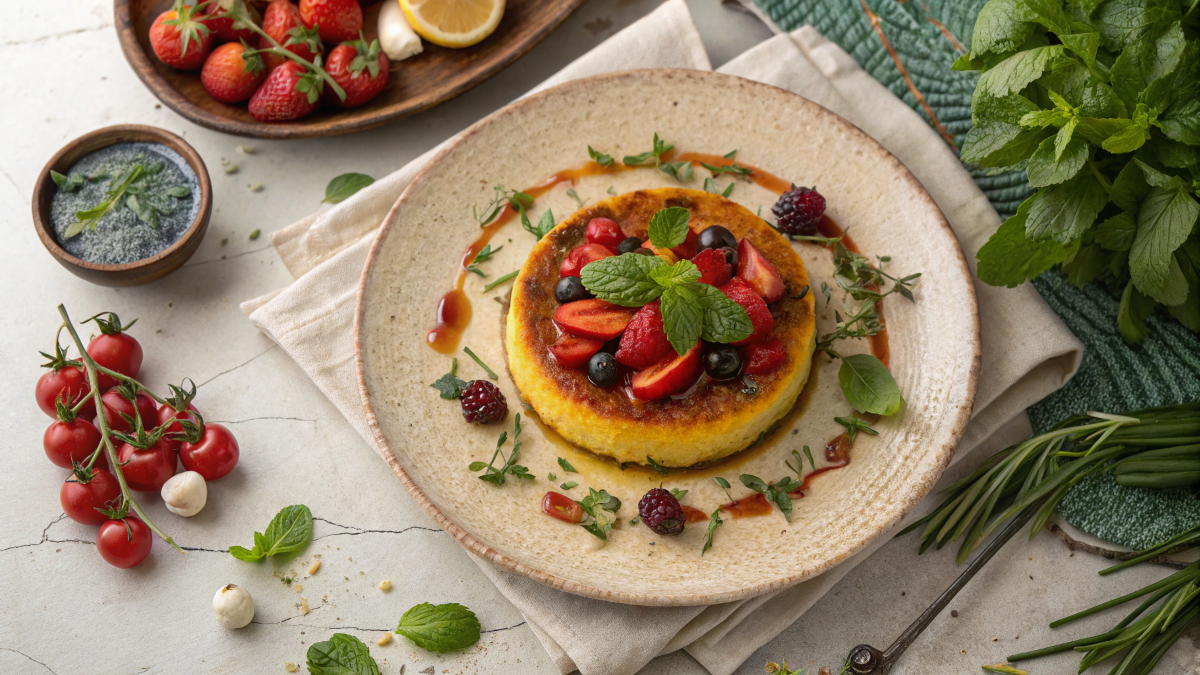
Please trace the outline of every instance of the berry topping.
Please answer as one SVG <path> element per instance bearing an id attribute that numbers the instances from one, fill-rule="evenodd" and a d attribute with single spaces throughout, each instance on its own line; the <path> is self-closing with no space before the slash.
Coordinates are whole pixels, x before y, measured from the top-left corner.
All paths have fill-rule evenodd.
<path id="1" fill-rule="evenodd" d="M 564 333 L 554 344 L 550 345 L 549 350 L 561 366 L 565 368 L 578 368 L 584 366 L 591 359 L 592 355 L 599 351 L 604 345 L 604 341 L 587 338 L 583 338 Z"/>
<path id="2" fill-rule="evenodd" d="M 726 255 L 726 261 L 731 267 L 735 276 L 739 265 L 739 257 L 736 248 L 730 247 L 721 247 L 720 250 Z"/>
<path id="3" fill-rule="evenodd" d="M 673 352 L 660 362 L 636 373 L 631 380 L 631 392 L 633 397 L 640 400 L 655 400 L 686 391 L 695 383 L 700 371 L 700 359 L 703 342 L 699 342 L 682 356 L 678 356 Z"/>
<path id="4" fill-rule="evenodd" d="M 496 385 L 486 380 L 473 380 L 463 391 L 460 399 L 464 418 L 470 423 L 487 424 L 503 420 L 507 413 L 507 406 L 506 399 Z"/>
<path id="5" fill-rule="evenodd" d="M 759 341 L 772 331 L 774 327 L 774 319 L 762 297 L 740 278 L 735 278 L 719 289 L 729 298 L 740 305 L 747 313 L 750 319 L 754 330 L 752 334 L 742 341 L 731 343 L 737 346 L 744 345 Z"/>
<path id="6" fill-rule="evenodd" d="M 772 372 L 786 361 L 787 357 L 786 347 L 780 340 L 772 338 L 744 347 L 742 351 L 746 364 L 746 375 L 757 375 Z"/>
<path id="7" fill-rule="evenodd" d="M 600 387 L 607 387 L 616 382 L 618 375 L 617 361 L 613 355 L 607 352 L 598 352 L 590 358 L 587 369 L 589 381 L 594 385 Z"/>
<path id="8" fill-rule="evenodd" d="M 620 242 L 617 246 L 617 253 L 620 254 L 637 251 L 642 245 L 642 240 L 637 237 L 628 237 Z"/>
<path id="9" fill-rule="evenodd" d="M 705 353 L 703 363 L 705 371 L 713 380 L 723 381 L 735 378 L 740 372 L 742 361 L 737 350 L 731 347 L 721 347 Z"/>
<path id="10" fill-rule="evenodd" d="M 698 282 L 720 287 L 732 278 L 733 273 L 732 266 L 728 264 L 725 253 L 723 249 L 705 249 L 696 255 L 692 260 L 702 274 Z"/>
<path id="11" fill-rule="evenodd" d="M 647 492 L 639 502 L 638 507 L 641 521 L 654 532 L 661 535 L 675 535 L 684 531 L 686 516 L 676 497 L 667 490 L 662 488 L 654 488 Z"/>
<path id="12" fill-rule="evenodd" d="M 674 247 L 670 250 L 680 259 L 691 259 L 698 253 L 698 236 L 694 231 L 689 228 L 687 232 L 685 242 Z"/>
<path id="13" fill-rule="evenodd" d="M 616 361 L 635 369 L 641 369 L 653 365 L 674 352 L 664 330 L 661 312 L 661 305 L 658 299 L 640 308 L 633 316 L 620 340 L 620 348 L 615 352 Z"/>
<path id="14" fill-rule="evenodd" d="M 556 298 L 559 303 L 564 304 L 575 301 L 589 299 L 593 297 L 592 293 L 585 288 L 579 276 L 563 276 L 556 285 L 555 294 Z"/>
<path id="15" fill-rule="evenodd" d="M 770 303 L 782 297 L 786 290 L 783 281 L 774 267 L 748 239 L 743 239 L 738 245 L 738 256 L 740 263 L 738 267 L 737 276 L 757 292 L 766 303 Z"/>
<path id="16" fill-rule="evenodd" d="M 555 312 L 553 319 L 563 330 L 576 336 L 606 341 L 615 338 L 624 331 L 637 309 L 623 307 L 598 299 L 587 299 L 560 305 Z"/>
<path id="17" fill-rule="evenodd" d="M 790 235 L 803 235 L 810 236 L 818 234 L 818 225 L 824 213 L 826 205 L 824 197 L 817 192 L 806 187 L 799 187 L 792 185 L 791 189 L 783 193 L 771 210 L 777 218 L 779 230 Z"/>
<path id="18" fill-rule="evenodd" d="M 737 248 L 737 241 L 733 234 L 725 227 L 718 225 L 713 225 L 700 232 L 697 242 L 698 250 L 727 247 L 732 248 Z"/>
<path id="19" fill-rule="evenodd" d="M 586 230 L 586 238 L 589 243 L 602 245 L 615 251 L 618 245 L 622 243 L 625 237 L 618 224 L 610 218 L 598 217 L 589 220 Z"/>
<path id="20" fill-rule="evenodd" d="M 560 268 L 560 277 L 579 277 L 583 267 L 594 261 L 614 256 L 613 252 L 604 246 L 597 244 L 588 243 L 580 246 L 571 251 L 562 262 Z"/>

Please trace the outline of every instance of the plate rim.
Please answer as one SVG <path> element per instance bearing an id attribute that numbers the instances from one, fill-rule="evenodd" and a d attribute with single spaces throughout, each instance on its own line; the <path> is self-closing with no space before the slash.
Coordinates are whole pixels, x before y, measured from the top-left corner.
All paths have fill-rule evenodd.
<path id="1" fill-rule="evenodd" d="M 466 550 L 507 570 L 530 578 L 552 588 L 588 598 L 638 606 L 700 606 L 742 600 L 792 586 L 820 575 L 855 555 L 888 530 L 892 529 L 927 496 L 948 465 L 970 419 L 976 396 L 982 359 L 980 318 L 973 276 L 958 238 L 940 208 L 920 182 L 899 159 L 857 126 L 821 105 L 793 92 L 764 83 L 718 72 L 667 68 L 653 68 L 607 73 L 572 80 L 527 96 L 499 109 L 473 124 L 448 142 L 419 171 L 397 199 L 385 217 L 369 250 L 357 288 L 353 324 L 353 359 L 357 385 L 367 423 L 377 451 L 422 510 Z M 890 162 L 899 170 L 898 177 L 916 187 L 918 199 L 926 201 L 938 216 L 938 223 L 956 245 L 958 267 L 969 290 L 972 359 L 964 396 L 948 439 L 937 451 L 938 469 L 894 502 L 896 517 L 864 534 L 854 550 L 839 558 L 828 560 L 814 569 L 730 591 L 704 593 L 654 594 L 607 590 L 547 573 L 518 561 L 488 546 L 443 514 L 412 479 L 389 446 L 378 420 L 365 378 L 365 351 L 363 328 L 365 305 L 372 269 L 399 207 L 444 157 L 502 115 L 508 115 L 545 97 L 561 95 L 565 91 L 599 81 L 651 77 L 659 73 L 678 76 L 726 79 L 799 99 L 815 107 L 817 113 L 863 139 L 880 154 L 881 161 Z"/>
<path id="2" fill-rule="evenodd" d="M 475 78 L 467 80 L 418 105 L 412 105 L 405 100 L 359 119 L 345 120 L 337 116 L 314 125 L 311 119 L 285 123 L 247 122 L 221 117 L 203 109 L 181 94 L 158 74 L 148 54 L 141 47 L 130 8 L 133 0 L 114 0 L 114 25 L 122 53 L 128 65 L 142 83 L 162 104 L 189 121 L 207 129 L 240 137 L 283 140 L 336 136 L 371 129 L 424 111 L 458 97 L 492 77 L 540 44 L 568 18 L 586 0 L 556 0 L 557 8 L 539 30 L 502 57 L 487 64 Z"/>

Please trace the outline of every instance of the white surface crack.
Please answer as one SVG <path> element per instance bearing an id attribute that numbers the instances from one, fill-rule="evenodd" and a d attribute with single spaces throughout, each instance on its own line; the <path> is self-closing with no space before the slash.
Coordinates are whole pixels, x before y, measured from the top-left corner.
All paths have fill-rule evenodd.
<path id="1" fill-rule="evenodd" d="M 89 545 L 94 545 L 94 542 L 77 539 L 50 539 L 48 532 L 51 527 L 66 517 L 65 514 L 59 514 L 43 529 L 41 537 L 39 541 L 31 543 L 19 544 L 3 548 L 0 548 L 0 552 L 4 552 L 16 549 L 34 547 L 49 543 L 79 543 Z"/>

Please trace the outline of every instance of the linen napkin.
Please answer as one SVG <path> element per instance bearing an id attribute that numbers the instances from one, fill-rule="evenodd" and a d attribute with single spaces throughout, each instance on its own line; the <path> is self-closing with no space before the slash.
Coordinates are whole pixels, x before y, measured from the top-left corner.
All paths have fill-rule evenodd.
<path id="1" fill-rule="evenodd" d="M 750 654 L 788 627 L 851 569 L 890 538 L 883 535 L 862 552 L 814 580 L 749 600 L 706 607 L 652 608 L 614 604 L 570 595 L 475 559 L 499 590 L 519 609 L 562 673 L 579 670 L 585 675 L 621 675 L 635 672 L 656 656 L 683 648 L 714 675 L 731 674 Z M 369 443 L 351 360 L 351 328 L 357 284 L 376 229 L 402 191 L 437 148 L 333 209 L 309 217 L 272 234 L 272 242 L 296 281 L 285 289 L 241 305 L 253 323 L 288 352 Z M 970 260 L 999 224 L 999 217 L 959 163 L 956 154 L 919 116 L 861 69 L 845 52 L 808 27 L 770 39 L 722 67 L 721 71 L 789 89 L 827 107 L 862 128 L 904 162 L 940 205 Z M 1078 367 L 1082 347 L 1031 287 L 1000 289 L 976 284 L 984 346 L 976 408 L 953 461 L 957 463 L 976 450 L 996 450 L 1024 437 L 1031 430 L 1023 409 L 1064 384 Z M 602 72 L 651 67 L 709 69 L 709 62 L 683 0 L 672 0 L 571 64 L 538 88 Z M 596 625 L 606 626 L 604 640 L 595 640 Z"/>

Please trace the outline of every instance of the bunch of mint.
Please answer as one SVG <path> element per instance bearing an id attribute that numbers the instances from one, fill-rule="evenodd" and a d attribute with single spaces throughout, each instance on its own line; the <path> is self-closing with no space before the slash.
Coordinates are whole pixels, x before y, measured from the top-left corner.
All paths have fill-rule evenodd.
<path id="1" fill-rule="evenodd" d="M 1099 281 L 1122 293 L 1117 327 L 1126 341 L 1136 343 L 1148 336 L 1144 319 L 1160 305 L 1192 331 L 1200 332 L 1200 236 L 1193 232 L 1200 213 L 1200 64 L 1200 0 L 990 0 L 977 15 L 970 52 L 956 60 L 954 69 L 981 71 L 972 102 L 972 127 L 961 152 L 962 161 L 982 167 L 1025 167 L 1033 193 L 978 252 L 978 276 L 985 283 L 1013 287 L 1060 264 L 1076 285 Z"/>

